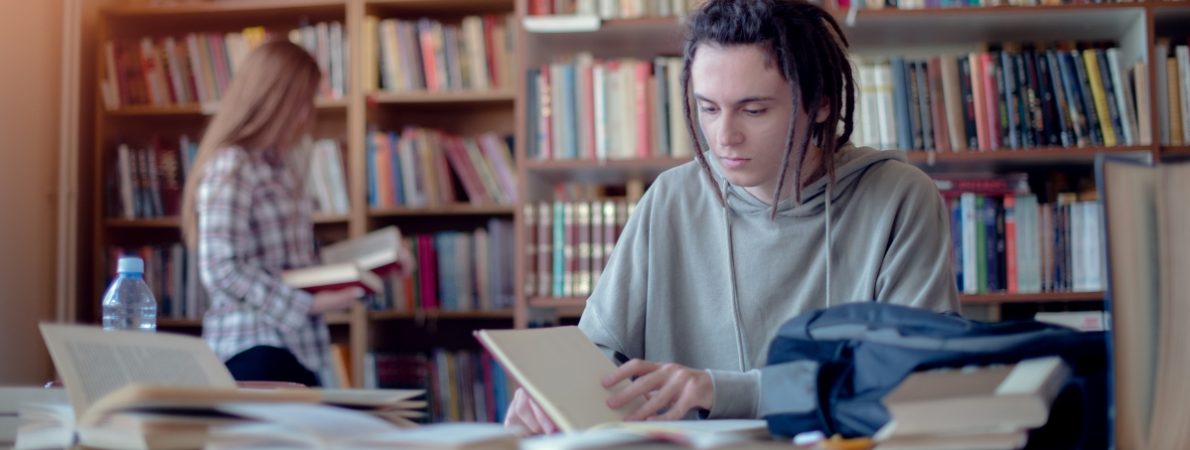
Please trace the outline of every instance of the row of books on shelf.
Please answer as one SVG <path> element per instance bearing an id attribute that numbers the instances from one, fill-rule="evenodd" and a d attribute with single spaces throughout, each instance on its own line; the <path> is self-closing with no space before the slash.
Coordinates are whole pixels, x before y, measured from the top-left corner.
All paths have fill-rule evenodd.
<path id="1" fill-rule="evenodd" d="M 129 219 L 168 216 L 178 214 L 181 207 L 182 192 L 187 174 L 197 154 L 198 144 L 184 135 L 175 140 L 155 137 L 146 145 L 123 143 L 118 145 L 111 163 L 115 169 L 108 172 L 117 175 L 106 179 L 108 196 L 107 207 L 107 216 Z"/>
<path id="2" fill-rule="evenodd" d="M 951 151 L 1130 145 L 1151 144 L 1147 64 L 1142 61 L 1127 67 L 1116 48 L 1075 48 L 1069 43 L 1052 48 L 1016 47 L 958 55 L 940 55 L 924 61 L 893 57 L 886 61 L 857 61 L 860 90 L 854 136 L 858 144 L 882 148 Z"/>
<path id="3" fill-rule="evenodd" d="M 483 90 L 512 87 L 515 49 L 515 16 L 511 15 L 464 16 L 458 24 L 441 22 L 426 18 L 413 21 L 367 16 L 364 21 L 365 45 L 364 53 L 366 73 L 364 89 L 368 91 L 383 90 L 393 92 L 426 91 L 435 92 L 454 90 Z"/>
<path id="4" fill-rule="evenodd" d="M 1161 143 L 1165 145 L 1190 145 L 1190 47 L 1185 43 L 1175 46 L 1170 38 L 1158 38 L 1155 46 L 1156 70 L 1157 79 L 1156 84 Z"/>
<path id="5" fill-rule="evenodd" d="M 515 268 L 514 261 L 514 227 L 510 220 L 490 219 L 486 227 L 469 232 L 448 231 L 431 234 L 406 236 L 403 240 L 403 245 L 416 262 L 416 266 L 403 277 L 390 277 L 386 279 L 384 292 L 374 297 L 370 308 L 377 310 L 402 311 L 482 311 L 507 310 L 513 308 Z"/>
<path id="6" fill-rule="evenodd" d="M 106 178 L 108 197 L 106 215 L 113 218 L 133 219 L 177 216 L 180 212 L 184 185 L 198 152 L 198 143 L 183 134 L 175 140 L 161 137 L 153 137 L 144 145 L 122 143 L 117 146 L 111 162 L 116 176 Z M 315 211 L 328 214 L 346 214 L 350 209 L 347 192 L 343 150 L 338 140 L 322 139 L 316 141 L 308 140 L 290 155 L 296 163 L 298 175 L 304 178 L 309 197 L 313 202 Z"/>
<path id="7" fill-rule="evenodd" d="M 424 389 L 429 406 L 427 420 L 432 423 L 451 422 L 503 422 L 511 397 L 509 377 L 496 361 L 486 352 L 437 349 L 427 354 L 372 352 L 366 353 L 364 387 L 370 389 L 382 388 L 395 389 Z"/>
<path id="8" fill-rule="evenodd" d="M 144 262 L 144 278 L 158 302 L 158 316 L 162 318 L 198 320 L 202 318 L 209 305 L 208 297 L 200 282 L 197 261 L 197 254 L 188 250 L 180 242 L 169 245 L 126 247 L 111 247 L 107 253 L 105 266 L 110 277 L 116 275 L 117 263 L 120 256 L 139 256 Z"/>
<path id="9" fill-rule="evenodd" d="M 526 85 L 527 118 L 527 154 L 530 159 L 580 159 L 597 160 L 646 158 L 659 156 L 686 157 L 691 156 L 692 146 L 684 118 L 681 80 L 682 58 L 658 57 L 650 61 L 630 58 L 620 59 L 596 60 L 588 53 L 580 53 L 571 61 L 559 62 L 528 70 Z"/>
<path id="10" fill-rule="evenodd" d="M 684 16 L 701 2 L 697 0 L 529 0 L 528 5 L 528 14 L 533 16 L 550 15 L 586 15 L 597 16 L 602 19 L 627 19 L 634 18 Z"/>
<path id="11" fill-rule="evenodd" d="M 561 199 L 557 201 L 523 205 L 523 213 L 526 241 L 525 248 L 526 274 L 524 289 L 527 297 L 587 297 L 598 281 L 605 266 L 635 204 L 623 199 L 607 199 L 592 201 L 576 201 Z"/>
<path id="12" fill-rule="evenodd" d="M 374 207 L 429 207 L 466 202 L 475 205 L 511 205 L 517 202 L 516 177 L 511 148 L 511 138 L 492 133 L 466 137 L 451 135 L 438 130 L 409 127 L 399 133 L 374 131 L 370 132 L 367 139 L 368 203 Z"/>
<path id="13" fill-rule="evenodd" d="M 106 70 L 100 88 L 106 109 L 112 110 L 127 106 L 144 105 L 162 106 L 199 104 L 212 105 L 219 101 L 226 92 L 233 76 L 248 54 L 280 31 L 257 26 L 245 28 L 238 32 L 188 33 L 184 36 L 144 37 L 139 39 L 111 40 L 104 43 L 103 56 Z M 303 47 L 315 57 L 324 74 L 320 94 L 324 98 L 343 98 L 347 93 L 348 57 L 346 34 L 341 23 L 336 21 L 302 26 L 280 35 Z"/>
<path id="14" fill-rule="evenodd" d="M 1100 203 L 1091 196 L 1085 194 L 1082 199 L 1075 193 L 1059 193 L 1051 203 L 1039 203 L 1038 196 L 1029 192 L 1022 176 L 1007 176 L 991 179 L 940 179 L 936 180 L 951 211 L 951 232 L 954 270 L 959 291 L 968 294 L 995 292 L 1020 293 L 1061 292 L 1093 292 L 1103 290 L 1105 285 L 1105 257 L 1101 243 L 1102 220 Z"/>

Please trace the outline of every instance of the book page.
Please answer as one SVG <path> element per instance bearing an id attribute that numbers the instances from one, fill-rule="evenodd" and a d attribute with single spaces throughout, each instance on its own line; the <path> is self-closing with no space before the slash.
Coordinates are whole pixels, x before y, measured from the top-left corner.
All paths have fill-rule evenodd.
<path id="1" fill-rule="evenodd" d="M 1185 381 L 1185 372 L 1190 369 L 1190 358 L 1185 350 L 1190 333 L 1186 325 L 1190 315 L 1190 281 L 1187 271 L 1190 267 L 1190 218 L 1190 208 L 1186 208 L 1186 200 L 1190 194 L 1190 164 L 1168 164 L 1163 166 L 1157 188 L 1157 198 L 1161 281 L 1159 311 L 1156 376 L 1154 381 L 1153 402 L 1148 434 L 1150 448 L 1183 448 L 1190 439 L 1190 427 L 1184 426 L 1188 417 L 1186 402 L 1190 395 L 1190 389 Z"/>
<path id="2" fill-rule="evenodd" d="M 1116 421 L 1116 447 L 1121 448 L 1147 448 L 1145 436 L 1149 427 L 1156 365 L 1158 326 L 1158 293 L 1159 280 L 1157 207 L 1155 198 L 1156 170 L 1146 166 L 1120 162 L 1106 161 L 1103 165 L 1104 214 L 1109 266 L 1111 321 L 1113 345 Z"/>
<path id="3" fill-rule="evenodd" d="M 138 384 L 224 388 L 235 388 L 236 384 L 228 370 L 203 340 L 195 337 L 165 333 L 148 333 L 136 331 L 108 331 L 98 327 L 50 324 L 42 323 L 40 328 L 51 357 L 65 387 L 76 415 L 80 416 L 98 399 L 127 385 Z"/>
<path id="4" fill-rule="evenodd" d="M 638 408 L 645 401 L 639 398 L 615 411 L 606 405 L 607 398 L 628 386 L 629 382 L 625 380 L 610 389 L 604 389 L 601 379 L 615 370 L 615 366 L 576 326 L 563 327 L 516 330 L 482 330 L 475 333 L 477 337 L 489 351 L 514 377 L 549 415 L 563 432 L 573 432 L 606 423 L 621 422 L 624 416 Z"/>

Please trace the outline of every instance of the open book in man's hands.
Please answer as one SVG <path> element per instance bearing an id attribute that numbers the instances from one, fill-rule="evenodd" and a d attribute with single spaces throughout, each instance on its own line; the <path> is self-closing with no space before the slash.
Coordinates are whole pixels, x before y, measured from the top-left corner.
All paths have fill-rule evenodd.
<path id="1" fill-rule="evenodd" d="M 613 428 L 653 433 L 690 433 L 711 430 L 720 433 L 742 434 L 752 436 L 768 436 L 765 422 L 760 420 L 732 421 L 672 422 L 656 421 L 628 424 L 622 419 L 644 403 L 644 399 L 639 398 L 618 409 L 609 408 L 606 402 L 611 395 L 626 388 L 630 382 L 626 379 L 608 389 L 603 387 L 602 378 L 616 370 L 615 366 L 576 326 L 561 327 L 518 330 L 480 330 L 475 333 L 476 337 L 543 409 L 563 432 L 572 432 L 596 428 Z"/>

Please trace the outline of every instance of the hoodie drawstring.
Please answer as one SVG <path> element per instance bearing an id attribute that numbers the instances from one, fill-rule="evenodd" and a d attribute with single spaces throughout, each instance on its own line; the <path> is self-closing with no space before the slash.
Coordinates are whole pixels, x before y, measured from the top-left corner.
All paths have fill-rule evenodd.
<path id="1" fill-rule="evenodd" d="M 745 362 L 745 350 L 741 324 L 742 320 L 737 289 L 736 268 L 734 253 L 734 247 L 729 208 L 725 204 L 722 209 L 727 238 L 727 251 L 729 260 L 730 276 L 731 296 L 734 319 L 733 325 L 735 330 L 738 358 L 739 369 L 742 373 L 747 370 Z M 726 178 L 720 181 L 722 196 L 726 203 L 728 184 Z"/>
<path id="2" fill-rule="evenodd" d="M 831 247 L 832 236 L 832 223 L 831 206 L 832 202 L 831 183 L 828 182 L 826 186 L 826 203 L 825 238 L 823 242 L 823 249 L 826 259 L 826 307 L 830 308 L 831 304 L 832 266 Z"/>

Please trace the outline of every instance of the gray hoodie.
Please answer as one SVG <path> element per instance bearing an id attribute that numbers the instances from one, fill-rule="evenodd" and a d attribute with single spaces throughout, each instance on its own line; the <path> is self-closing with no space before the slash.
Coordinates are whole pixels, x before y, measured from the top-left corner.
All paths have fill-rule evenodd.
<path id="1" fill-rule="evenodd" d="M 830 186 L 825 177 L 804 188 L 801 205 L 790 198 L 780 201 L 776 220 L 770 220 L 771 207 L 740 188 L 728 184 L 711 153 L 707 157 L 729 205 L 723 209 L 696 161 L 661 173 L 634 210 L 582 315 L 579 328 L 610 357 L 614 354 L 660 362 L 673 362 L 710 372 L 714 386 L 714 402 L 708 417 L 759 418 L 760 375 L 770 340 L 784 321 L 804 312 L 846 302 L 881 301 L 943 311 L 958 311 L 958 298 L 951 266 L 948 211 L 931 178 L 905 161 L 902 153 L 845 146 L 837 156 L 836 184 Z"/>

